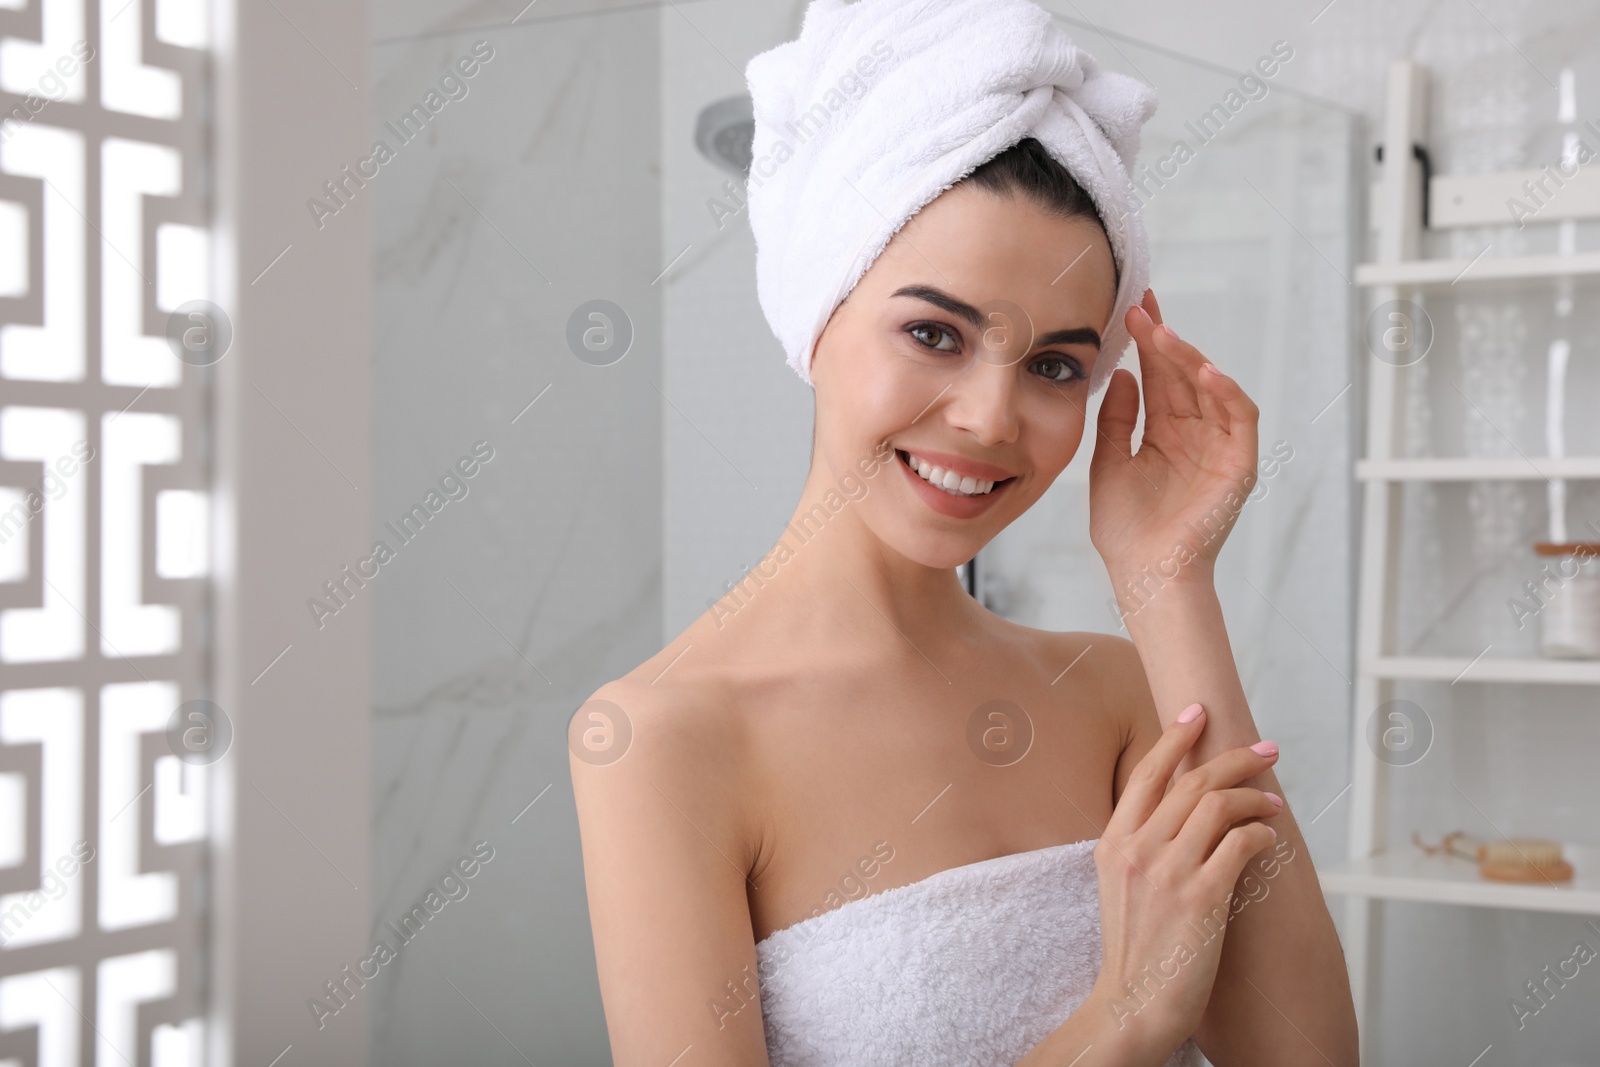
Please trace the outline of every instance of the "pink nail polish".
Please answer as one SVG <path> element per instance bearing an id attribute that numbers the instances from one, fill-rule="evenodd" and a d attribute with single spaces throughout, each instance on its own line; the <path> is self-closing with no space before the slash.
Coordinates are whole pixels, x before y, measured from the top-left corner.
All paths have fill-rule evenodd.
<path id="1" fill-rule="evenodd" d="M 1181 339 L 1173 329 L 1168 325 L 1162 324 L 1161 329 L 1164 329 L 1173 340 L 1181 341 Z"/>
<path id="2" fill-rule="evenodd" d="M 1203 709 L 1202 705 L 1198 703 L 1194 703 L 1183 710 L 1177 718 L 1177 722 L 1182 723 L 1188 723 L 1193 721 L 1203 713 Z"/>
<path id="3" fill-rule="evenodd" d="M 1282 807 L 1284 802 L 1282 798 L 1278 795 L 1269 791 L 1264 791 L 1264 795 L 1272 801 L 1274 805 L 1280 808 Z"/>
<path id="4" fill-rule="evenodd" d="M 1208 361 L 1202 364 L 1202 370 L 1222 377 L 1222 373 L 1218 367 L 1213 363 Z"/>
<path id="5" fill-rule="evenodd" d="M 1251 750 L 1262 756 L 1268 757 L 1278 754 L 1279 748 L 1276 742 L 1269 740 L 1264 740 L 1250 746 Z"/>

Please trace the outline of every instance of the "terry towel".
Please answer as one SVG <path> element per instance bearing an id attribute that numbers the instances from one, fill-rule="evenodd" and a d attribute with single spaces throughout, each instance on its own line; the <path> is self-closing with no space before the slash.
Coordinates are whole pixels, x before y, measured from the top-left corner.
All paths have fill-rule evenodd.
<path id="1" fill-rule="evenodd" d="M 1010 1067 L 1061 1024 L 1086 999 L 1098 974 L 1101 952 L 1097 880 L 1091 839 L 996 858 L 942 871 L 919 881 L 859 898 L 775 932 L 757 944 L 758 976 L 771 1067 Z M 1166 1067 L 1195 1067 L 1203 1061 L 1191 1039 L 1171 1055 Z"/>
<path id="2" fill-rule="evenodd" d="M 751 58 L 745 72 L 754 112 L 753 164 L 747 182 L 748 215 L 757 244 L 757 297 L 792 366 L 809 385 L 812 348 L 832 313 L 904 223 L 944 190 L 1027 135 L 1038 139 L 1090 194 L 1101 215 L 1120 274 L 1116 298 L 1090 382 L 1091 395 L 1104 385 L 1130 342 L 1122 317 L 1148 286 L 1148 245 L 1130 178 L 1143 126 L 1157 107 L 1155 91 L 1137 79 L 1101 69 L 1033 0 L 814 0 L 806 9 L 799 37 Z"/>

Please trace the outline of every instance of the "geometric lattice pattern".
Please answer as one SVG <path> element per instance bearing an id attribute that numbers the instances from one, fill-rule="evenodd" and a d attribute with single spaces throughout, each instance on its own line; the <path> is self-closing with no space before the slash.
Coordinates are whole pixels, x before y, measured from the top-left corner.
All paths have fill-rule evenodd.
<path id="1" fill-rule="evenodd" d="M 181 358 L 168 336 L 175 310 L 210 297 L 207 3 L 203 0 L 0 0 L 0 456 L 0 1067 L 197 1065 L 203 1062 L 203 907 L 208 765 L 177 759 L 167 729 L 181 703 L 207 696 L 209 394 L 214 368 Z"/>

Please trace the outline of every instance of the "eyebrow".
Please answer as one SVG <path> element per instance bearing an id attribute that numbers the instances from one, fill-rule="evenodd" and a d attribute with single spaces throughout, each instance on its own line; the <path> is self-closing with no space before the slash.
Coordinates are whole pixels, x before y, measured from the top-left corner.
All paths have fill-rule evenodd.
<path id="1" fill-rule="evenodd" d="M 905 296 L 925 301 L 965 320 L 975 328 L 981 328 L 983 324 L 983 314 L 980 309 L 931 286 L 923 285 L 909 285 L 896 290 L 891 296 Z M 1101 340 L 1099 333 L 1091 327 L 1085 326 L 1048 332 L 1035 338 L 1034 346 L 1085 344 L 1099 347 Z"/>

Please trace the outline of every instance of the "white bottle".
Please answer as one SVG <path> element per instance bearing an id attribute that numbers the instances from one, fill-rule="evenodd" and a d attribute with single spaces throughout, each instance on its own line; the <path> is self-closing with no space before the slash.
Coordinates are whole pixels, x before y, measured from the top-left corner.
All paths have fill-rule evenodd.
<path id="1" fill-rule="evenodd" d="M 1541 542 L 1534 547 L 1540 556 L 1553 557 L 1547 563 L 1548 570 L 1559 584 L 1541 610 L 1540 651 L 1543 656 L 1553 658 L 1600 658 L 1600 543 L 1557 543 Z"/>

